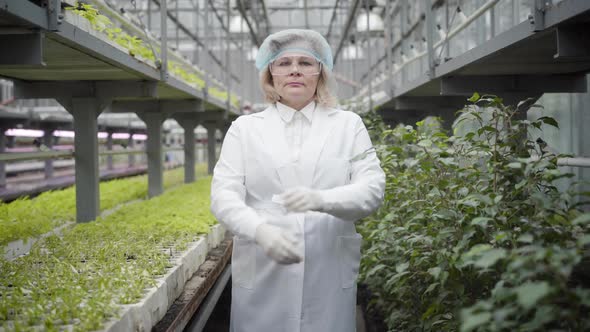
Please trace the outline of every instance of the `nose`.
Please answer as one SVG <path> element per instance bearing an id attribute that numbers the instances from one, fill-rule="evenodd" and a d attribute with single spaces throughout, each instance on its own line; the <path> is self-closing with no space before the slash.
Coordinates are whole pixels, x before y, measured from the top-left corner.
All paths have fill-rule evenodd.
<path id="1" fill-rule="evenodd" d="M 301 76 L 302 74 L 298 69 L 298 68 L 297 64 L 293 63 L 295 64 L 292 64 L 290 68 L 291 70 L 290 74 L 288 75 L 291 76 Z M 293 67 L 295 67 L 295 70 L 293 70 Z"/>

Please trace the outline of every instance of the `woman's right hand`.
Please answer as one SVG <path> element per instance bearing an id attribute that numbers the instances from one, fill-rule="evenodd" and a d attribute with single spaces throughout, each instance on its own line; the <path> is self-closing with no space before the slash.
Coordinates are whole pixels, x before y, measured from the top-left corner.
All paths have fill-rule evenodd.
<path id="1" fill-rule="evenodd" d="M 267 255 L 280 264 L 291 264 L 300 263 L 303 259 L 297 252 L 297 240 L 294 235 L 276 226 L 264 223 L 259 225 L 256 229 L 255 239 L 257 244 L 261 246 Z"/>

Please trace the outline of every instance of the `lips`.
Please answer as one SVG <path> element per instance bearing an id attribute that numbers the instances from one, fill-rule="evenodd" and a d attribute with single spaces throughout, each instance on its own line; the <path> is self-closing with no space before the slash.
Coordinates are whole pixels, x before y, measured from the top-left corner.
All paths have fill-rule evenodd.
<path id="1" fill-rule="evenodd" d="M 287 83 L 286 85 L 291 86 L 302 86 L 305 84 L 298 82 L 289 82 L 291 83 Z"/>

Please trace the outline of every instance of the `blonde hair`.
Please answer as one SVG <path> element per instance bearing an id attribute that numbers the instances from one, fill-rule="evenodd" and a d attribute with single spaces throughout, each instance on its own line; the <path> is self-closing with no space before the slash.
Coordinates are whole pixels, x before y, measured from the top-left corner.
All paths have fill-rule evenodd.
<path id="1" fill-rule="evenodd" d="M 337 100 L 331 91 L 331 87 L 333 84 L 333 79 L 327 70 L 322 66 L 315 93 L 315 100 L 320 106 L 329 107 L 335 107 L 337 104 Z M 270 103 L 275 103 L 280 101 L 281 97 L 274 87 L 273 78 L 268 67 L 268 65 L 260 74 L 260 82 L 261 88 L 265 96 L 265 100 Z"/>

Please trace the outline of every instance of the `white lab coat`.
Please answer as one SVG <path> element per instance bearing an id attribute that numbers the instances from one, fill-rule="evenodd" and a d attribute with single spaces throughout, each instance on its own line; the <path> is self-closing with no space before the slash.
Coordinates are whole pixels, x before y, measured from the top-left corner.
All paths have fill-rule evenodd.
<path id="1" fill-rule="evenodd" d="M 385 177 L 375 153 L 369 153 L 363 158 L 356 158 L 373 145 L 359 116 L 355 113 L 317 106 L 313 116 L 310 132 L 302 147 L 300 163 L 296 164 L 290 160 L 282 123 L 276 107 L 272 105 L 262 112 L 240 117 L 233 122 L 225 137 L 219 160 L 214 170 L 211 193 L 211 210 L 220 222 L 233 232 L 231 332 L 340 332 L 355 331 L 356 282 L 360 259 L 361 236 L 356 232 L 354 221 L 372 213 L 382 202 L 385 183 Z M 263 222 L 268 222 L 299 234 L 301 253 L 305 255 L 303 263 L 279 266 L 254 241 L 256 227 Z M 324 199 L 334 210 L 334 215 L 320 212 L 287 213 L 281 205 L 272 202 L 272 196 L 294 186 L 303 186 L 322 190 Z"/>

